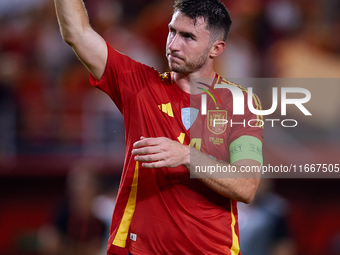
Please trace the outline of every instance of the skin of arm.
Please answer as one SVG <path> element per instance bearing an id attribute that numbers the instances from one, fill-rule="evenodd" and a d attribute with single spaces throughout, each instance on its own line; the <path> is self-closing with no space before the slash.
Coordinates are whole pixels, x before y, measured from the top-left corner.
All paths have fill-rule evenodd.
<path id="1" fill-rule="evenodd" d="M 216 161 L 207 155 L 193 148 L 164 137 L 158 138 L 142 138 L 134 144 L 134 148 L 131 153 L 135 156 L 135 160 L 142 162 L 142 166 L 146 168 L 176 167 L 182 164 L 189 171 L 197 166 L 209 166 L 218 164 L 222 167 L 225 166 L 227 167 L 231 164 L 224 162 Z M 253 200 L 261 178 L 210 178 L 209 173 L 199 173 L 197 178 L 214 191 L 224 196 L 240 202 L 249 203 Z M 246 159 L 235 161 L 232 165 L 237 167 L 238 170 L 241 166 L 261 166 L 261 164 L 255 160 Z"/>
<path id="2" fill-rule="evenodd" d="M 85 6 L 82 0 L 54 0 L 56 12 L 60 29 L 63 40 L 73 49 L 78 57 L 97 80 L 101 78 L 105 70 L 108 52 L 105 40 L 100 35 L 94 31 L 90 25 L 89 20 Z"/>

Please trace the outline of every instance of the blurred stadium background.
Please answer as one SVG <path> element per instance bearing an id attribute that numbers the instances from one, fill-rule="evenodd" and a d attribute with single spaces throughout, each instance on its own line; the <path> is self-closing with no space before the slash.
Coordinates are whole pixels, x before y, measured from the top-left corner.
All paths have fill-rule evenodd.
<path id="1" fill-rule="evenodd" d="M 122 117 L 109 98 L 89 85 L 88 73 L 71 50 L 62 40 L 59 31 L 53 1 L 41 0 L 0 0 L 0 255 L 24 254 L 53 254 L 53 227 L 56 223 L 58 208 L 71 195 L 68 187 L 70 175 L 75 168 L 91 166 L 99 177 L 100 184 L 95 197 L 103 205 L 112 206 L 124 159 L 124 130 Z M 283 165 L 293 163 L 340 163 L 340 106 L 337 98 L 340 94 L 340 84 L 322 87 L 331 78 L 340 78 L 340 0 L 239 0 L 235 1 L 224 1 L 231 13 L 234 24 L 227 42 L 227 50 L 220 58 L 216 68 L 221 75 L 228 78 L 321 78 L 317 93 L 311 96 L 326 99 L 314 101 L 312 121 L 302 121 L 295 130 L 265 129 L 264 164 Z M 167 34 L 167 25 L 171 17 L 171 0 L 85 0 L 92 26 L 118 50 L 141 62 L 152 66 L 161 72 L 168 70 L 164 51 Z M 338 179 L 274 179 L 274 191 L 288 202 L 290 208 L 287 217 L 287 227 L 297 255 L 340 255 L 340 183 Z M 255 90 L 266 106 L 266 98 L 261 98 L 268 88 L 258 85 Z M 97 212 L 105 221 L 105 212 Z M 112 202 L 103 202 L 103 196 Z"/>

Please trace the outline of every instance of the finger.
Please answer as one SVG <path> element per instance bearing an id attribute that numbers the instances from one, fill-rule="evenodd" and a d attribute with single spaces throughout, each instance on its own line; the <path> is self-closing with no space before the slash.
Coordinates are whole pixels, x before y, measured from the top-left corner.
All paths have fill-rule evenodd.
<path id="1" fill-rule="evenodd" d="M 143 139 L 138 141 L 133 144 L 134 147 L 137 148 L 148 146 L 154 146 L 159 144 L 160 143 L 160 139 L 158 138 L 145 138 Z"/>
<path id="2" fill-rule="evenodd" d="M 135 156 L 134 160 L 135 159 L 136 161 L 147 162 L 153 162 L 157 161 L 164 160 L 164 156 L 162 154 L 158 153 L 156 154 L 141 155 Z"/>
<path id="3" fill-rule="evenodd" d="M 147 168 L 158 168 L 165 167 L 165 165 L 164 161 L 158 161 L 156 162 L 146 163 L 142 163 L 142 167 Z"/>
<path id="4" fill-rule="evenodd" d="M 157 146 L 146 146 L 148 147 L 143 147 L 134 149 L 131 151 L 132 155 L 139 155 L 154 154 L 160 152 L 160 148 Z"/>

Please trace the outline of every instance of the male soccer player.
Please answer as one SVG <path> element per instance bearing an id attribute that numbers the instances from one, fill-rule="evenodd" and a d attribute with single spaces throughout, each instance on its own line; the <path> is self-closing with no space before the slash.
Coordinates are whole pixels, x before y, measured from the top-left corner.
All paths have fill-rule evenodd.
<path id="1" fill-rule="evenodd" d="M 166 48 L 166 54 L 171 72 L 161 74 L 152 68 L 139 63 L 116 51 L 99 35 L 91 28 L 83 2 L 79 0 L 55 0 L 58 19 L 64 41 L 69 44 L 90 72 L 90 82 L 110 96 L 124 116 L 127 148 L 124 168 L 112 221 L 108 246 L 108 254 L 196 254 L 239 254 L 238 227 L 236 202 L 240 201 L 248 203 L 252 201 L 259 182 L 259 178 L 229 178 L 227 173 L 221 178 L 212 178 L 206 173 L 195 173 L 198 179 L 191 179 L 189 171 L 198 166 L 202 168 L 212 166 L 219 168 L 232 166 L 239 170 L 242 165 L 253 166 L 260 166 L 262 161 L 262 128 L 247 125 L 248 121 L 259 118 L 250 112 L 245 101 L 245 115 L 234 115 L 232 95 L 228 89 L 214 89 L 214 84 L 232 84 L 247 94 L 245 90 L 217 75 L 213 68 L 214 59 L 225 50 L 225 42 L 231 23 L 228 11 L 219 0 L 175 0 L 173 16 L 169 24 L 169 31 Z M 207 113 L 204 115 L 196 104 L 201 98 L 200 94 L 192 95 L 196 85 L 189 82 L 197 78 L 211 78 L 211 84 L 205 84 L 205 94 L 211 95 L 211 100 L 207 101 Z M 254 96 L 253 105 L 260 107 L 258 99 Z M 233 125 L 227 124 L 222 120 L 237 123 Z M 216 125 L 216 120 L 224 122 Z"/>

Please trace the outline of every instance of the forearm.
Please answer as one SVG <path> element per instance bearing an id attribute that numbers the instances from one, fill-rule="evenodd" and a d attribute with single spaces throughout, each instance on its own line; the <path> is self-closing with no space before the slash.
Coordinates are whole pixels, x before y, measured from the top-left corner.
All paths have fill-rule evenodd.
<path id="1" fill-rule="evenodd" d="M 258 174 L 240 174 L 236 177 L 234 173 L 232 177 L 228 177 L 228 173 L 223 173 L 222 178 L 212 178 L 212 175 L 208 172 L 195 172 L 196 167 L 213 166 L 218 166 L 227 169 L 231 166 L 229 163 L 217 161 L 205 154 L 193 148 L 186 148 L 190 150 L 190 156 L 186 158 L 184 165 L 191 173 L 195 177 L 199 179 L 207 186 L 218 193 L 226 197 L 242 202 L 246 203 L 250 203 L 253 199 L 255 195 L 258 185 L 260 181 Z M 232 166 L 236 168 L 236 172 L 239 172 L 241 165 L 251 165 L 258 164 L 260 167 L 260 164 L 252 160 L 243 160 L 239 162 L 235 162 Z"/>
<path id="2" fill-rule="evenodd" d="M 231 166 L 227 163 L 217 161 L 205 154 L 191 147 L 169 139 L 167 138 L 142 138 L 134 144 L 134 148 L 131 153 L 135 156 L 135 160 L 142 162 L 142 166 L 146 168 L 157 168 L 166 167 L 170 168 L 182 165 L 186 167 L 189 172 L 191 168 L 191 174 L 194 174 L 207 186 L 218 193 L 224 196 L 240 202 L 250 203 L 254 197 L 260 180 L 258 173 L 241 173 L 240 168 L 244 165 L 261 167 L 260 163 L 251 159 L 244 159 L 236 161 L 232 165 L 236 170 L 236 175 L 234 174 L 223 173 L 223 176 L 219 176 L 219 178 L 213 178 L 209 173 L 203 172 L 195 173 L 196 166 L 214 166 L 219 165 L 221 168 Z"/>
<path id="3" fill-rule="evenodd" d="M 79 58 L 97 80 L 101 78 L 104 72 L 108 55 L 107 46 L 105 40 L 91 28 L 86 10 L 82 0 L 54 0 L 56 11 L 61 32 L 64 41 L 71 46 L 74 51 Z"/>
<path id="4" fill-rule="evenodd" d="M 55 6 L 58 20 L 62 36 L 65 42 L 71 45 L 75 42 L 72 42 L 83 35 L 86 30 L 90 28 L 89 20 L 86 9 L 82 0 L 55 0 Z"/>

